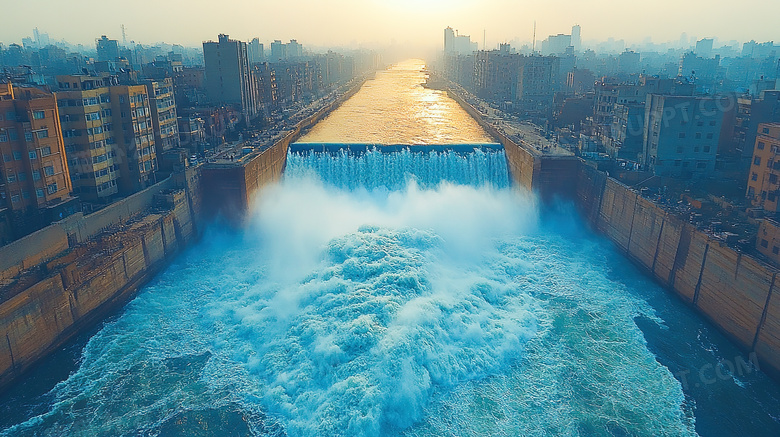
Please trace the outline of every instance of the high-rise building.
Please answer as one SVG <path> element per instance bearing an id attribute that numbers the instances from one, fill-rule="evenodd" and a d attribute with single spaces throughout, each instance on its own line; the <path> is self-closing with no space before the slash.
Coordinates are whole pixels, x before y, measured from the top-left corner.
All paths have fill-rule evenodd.
<path id="1" fill-rule="evenodd" d="M 271 55 L 270 62 L 279 62 L 287 59 L 287 46 L 279 40 L 274 40 L 271 44 Z"/>
<path id="2" fill-rule="evenodd" d="M 753 206 L 775 213 L 780 211 L 780 123 L 762 123 L 758 125 L 751 165 L 748 179 L 746 196 Z"/>
<path id="3" fill-rule="evenodd" d="M 258 110 L 258 103 L 256 99 L 256 93 L 253 89 L 254 83 L 251 77 L 246 43 L 229 39 L 228 35 L 220 34 L 217 42 L 212 41 L 204 42 L 203 46 L 205 69 L 205 84 L 207 97 L 212 104 L 223 104 L 238 105 L 241 109 L 247 122 L 255 118 Z"/>
<path id="4" fill-rule="evenodd" d="M 264 58 L 264 45 L 259 40 L 259 38 L 254 38 L 248 45 L 248 56 L 250 64 L 254 64 L 258 63 L 263 62 Z"/>
<path id="5" fill-rule="evenodd" d="M 484 51 L 476 52 L 474 68 L 474 87 L 477 95 L 485 99 L 501 102 L 514 101 L 517 95 L 518 73 L 522 56 L 510 53 L 508 44 L 504 50 Z"/>
<path id="6" fill-rule="evenodd" d="M 158 149 L 158 152 L 163 152 L 180 147 L 180 140 L 177 125 L 177 109 L 174 97 L 174 87 L 172 78 L 165 78 L 161 80 L 149 80 L 145 81 L 150 102 L 152 124 L 154 129 L 155 145 Z"/>
<path id="7" fill-rule="evenodd" d="M 152 102 L 144 85 L 117 85 L 110 87 L 112 106 L 112 112 L 116 114 L 114 120 L 115 124 L 120 128 L 116 135 L 118 150 L 121 154 L 119 159 L 120 181 L 120 189 L 123 194 L 128 194 L 138 191 L 156 183 L 154 172 L 158 170 L 157 153 L 151 107 Z"/>
<path id="8" fill-rule="evenodd" d="M 444 52 L 447 54 L 454 53 L 454 46 L 455 32 L 451 27 L 447 27 L 444 31 Z"/>
<path id="9" fill-rule="evenodd" d="M 70 168 L 70 174 L 74 192 L 84 201 L 92 203 L 106 203 L 119 193 L 118 181 L 120 176 L 118 162 L 121 158 L 117 153 L 118 147 L 116 138 L 119 134 L 119 126 L 115 131 L 115 127 L 108 77 L 77 76 L 57 76 L 58 89 L 56 93 L 57 97 L 66 153 Z"/>
<path id="10" fill-rule="evenodd" d="M 605 147 L 608 154 L 614 158 L 627 159 L 635 162 L 639 162 L 643 147 L 644 122 L 645 118 L 644 114 L 645 108 L 645 104 L 635 103 L 614 104 L 614 113 L 612 119 L 610 141 L 605 142 Z"/>
<path id="11" fill-rule="evenodd" d="M 571 40 L 571 44 L 576 52 L 581 50 L 581 25 L 575 25 L 572 27 Z"/>
<path id="12" fill-rule="evenodd" d="M 702 177 L 713 174 L 724 114 L 720 108 L 726 104 L 714 97 L 668 96 L 651 94 L 646 97 L 643 142 L 642 164 L 657 175 L 684 177 Z"/>
<path id="13" fill-rule="evenodd" d="M 72 190 L 55 95 L 36 88 L 15 87 L 10 84 L 0 84 L 0 156 L 2 160 L 0 167 L 0 216 L 5 216 L 12 225 L 12 232 L 0 232 L 0 243 L 20 237 L 80 210 L 77 200 L 70 196 Z"/>
<path id="14" fill-rule="evenodd" d="M 546 39 L 542 41 L 541 49 L 542 55 L 557 55 L 566 53 L 568 48 L 572 46 L 572 35 L 559 34 L 557 35 L 551 35 Z"/>
<path id="15" fill-rule="evenodd" d="M 523 57 L 521 61 L 518 73 L 517 100 L 524 104 L 526 108 L 530 109 L 545 110 L 551 107 L 555 90 L 555 83 L 559 70 L 559 58 L 552 56 L 534 56 Z"/>
<path id="16" fill-rule="evenodd" d="M 469 35 L 459 35 L 456 31 L 449 27 L 444 30 L 445 42 L 445 54 L 454 55 L 460 54 L 461 55 L 466 55 L 477 51 L 477 43 L 471 41 Z"/>
<path id="17" fill-rule="evenodd" d="M 640 59 L 641 55 L 638 53 L 627 49 L 618 56 L 618 72 L 626 74 L 634 74 L 639 72 L 640 68 Z"/>
<path id="18" fill-rule="evenodd" d="M 99 76 L 75 75 L 57 76 L 59 90 L 57 94 L 66 152 L 70 167 L 74 190 L 83 200 L 95 203 L 107 203 L 118 194 L 130 194 L 154 183 L 154 172 L 157 168 L 154 128 L 151 117 L 150 99 L 145 85 L 119 85 L 116 77 L 105 74 Z"/>
<path id="19" fill-rule="evenodd" d="M 713 46 L 714 40 L 710 38 L 705 38 L 697 41 L 695 48 L 695 54 L 700 57 L 705 58 L 711 58 L 712 56 Z"/>
<path id="20" fill-rule="evenodd" d="M 303 57 L 303 46 L 294 39 L 292 39 L 287 45 L 287 56 L 294 59 Z"/>
<path id="21" fill-rule="evenodd" d="M 117 60 L 120 56 L 119 51 L 117 40 L 108 39 L 106 35 L 102 35 L 101 38 L 96 40 L 96 44 L 97 54 L 98 61 L 108 61 L 112 62 Z"/>

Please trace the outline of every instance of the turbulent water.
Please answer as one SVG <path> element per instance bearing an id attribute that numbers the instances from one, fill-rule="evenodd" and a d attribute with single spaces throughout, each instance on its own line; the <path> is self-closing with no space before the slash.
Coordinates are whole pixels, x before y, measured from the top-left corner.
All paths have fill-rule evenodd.
<path id="1" fill-rule="evenodd" d="M 385 71 L 377 73 L 376 78 L 367 82 L 358 92 L 302 138 L 301 142 L 327 143 L 408 144 L 460 144 L 483 143 L 492 141 L 473 119 L 453 100 L 448 97 L 445 92 L 423 88 L 422 84 L 425 80 L 424 62 L 420 60 L 410 60 L 396 65 Z"/>
<path id="2" fill-rule="evenodd" d="M 17 392 L 3 406 L 5 435 L 263 435 L 274 436 L 693 435 L 704 426 L 704 435 L 728 435 L 748 429 L 748 436 L 777 431 L 777 388 L 757 371 L 718 379 L 697 396 L 681 370 L 706 368 L 713 380 L 718 363 L 739 355 L 723 339 L 649 281 L 644 280 L 605 243 L 590 238 L 566 211 L 540 213 L 534 198 L 508 187 L 506 173 L 485 171 L 472 184 L 445 175 L 467 175 L 474 164 L 503 159 L 503 152 L 479 152 L 469 155 L 383 155 L 375 152 L 360 156 L 319 154 L 290 156 L 284 182 L 263 192 L 246 230 L 232 233 L 211 229 L 205 238 L 138 295 L 115 320 L 105 324 L 84 346 L 78 367 L 49 393 L 32 400 Z M 439 181 L 409 172 L 401 185 L 354 187 L 355 173 L 332 168 L 365 168 L 368 162 L 405 166 L 409 158 L 445 168 Z M 717 402 L 706 397 L 718 392 Z"/>
<path id="3" fill-rule="evenodd" d="M 424 152 L 290 153 L 283 181 L 261 192 L 245 229 L 229 231 L 216 224 L 207 229 L 205 237 L 139 293 L 119 314 L 45 361 L 17 386 L 0 397 L 0 435 L 15 436 L 588 436 L 780 435 L 780 389 L 717 331 L 630 265 L 611 245 L 588 232 L 569 205 L 541 208 L 533 196 L 510 186 L 503 151 L 488 147 L 464 154 L 433 147 Z M 394 144 L 357 136 L 352 142 Z"/>

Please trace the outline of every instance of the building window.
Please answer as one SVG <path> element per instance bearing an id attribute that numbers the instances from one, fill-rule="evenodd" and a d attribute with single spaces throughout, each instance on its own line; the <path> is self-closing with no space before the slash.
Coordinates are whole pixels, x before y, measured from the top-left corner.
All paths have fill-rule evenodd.
<path id="1" fill-rule="evenodd" d="M 30 142 L 34 141 L 33 140 L 32 132 L 26 131 L 24 135 L 25 137 L 25 141 Z"/>
<path id="2" fill-rule="evenodd" d="M 36 194 L 37 198 L 43 198 L 44 196 L 44 190 L 39 188 L 40 189 L 36 189 Z"/>
<path id="3" fill-rule="evenodd" d="M 694 152 L 699 152 L 700 150 L 701 149 L 697 146 L 695 147 L 694 148 Z"/>
<path id="4" fill-rule="evenodd" d="M 26 181 L 26 173 L 22 172 L 19 172 L 17 176 L 18 181 L 22 182 L 25 181 Z"/>
<path id="5" fill-rule="evenodd" d="M 32 175 L 34 181 L 37 181 L 41 179 L 40 171 L 36 170 L 33 170 Z"/>
<path id="6" fill-rule="evenodd" d="M 775 202 L 776 196 L 773 192 L 769 192 L 767 196 L 767 201 L 771 202 Z"/>
<path id="7" fill-rule="evenodd" d="M 49 185 L 48 184 L 47 189 L 49 194 L 53 194 L 57 192 L 58 190 L 58 188 L 57 183 L 53 183 Z"/>
<path id="8" fill-rule="evenodd" d="M 16 113 L 13 111 L 7 111 L 6 114 L 6 120 L 11 121 L 17 120 L 16 119 Z"/>
<path id="9" fill-rule="evenodd" d="M 702 138 L 702 134 L 700 133 L 696 133 L 695 136 L 696 139 L 700 139 Z"/>
<path id="10" fill-rule="evenodd" d="M 48 166 L 44 167 L 44 174 L 47 176 L 53 176 L 54 174 L 54 170 L 53 166 Z"/>
<path id="11" fill-rule="evenodd" d="M 697 167 L 698 169 L 702 169 L 706 168 L 707 163 L 705 161 L 701 161 L 697 163 Z"/>
<path id="12" fill-rule="evenodd" d="M 8 142 L 8 135 L 2 132 L 0 132 L 0 142 Z"/>
<path id="13" fill-rule="evenodd" d="M 12 203 L 18 203 L 20 200 L 20 196 L 18 195 L 12 195 L 11 198 Z"/>
<path id="14" fill-rule="evenodd" d="M 765 134 L 769 134 L 769 128 L 764 128 L 763 127 L 762 132 Z"/>
<path id="15" fill-rule="evenodd" d="M 709 153 L 711 149 L 711 147 L 709 146 L 704 146 L 703 150 L 705 153 Z"/>
<path id="16" fill-rule="evenodd" d="M 769 182 L 773 184 L 776 184 L 778 180 L 778 176 L 775 174 L 770 174 L 769 177 Z"/>
<path id="17" fill-rule="evenodd" d="M 754 157 L 753 165 L 759 166 L 761 163 L 761 158 L 759 157 Z"/>
<path id="18" fill-rule="evenodd" d="M 44 119 L 45 117 L 45 112 L 43 111 L 33 111 L 33 119 Z"/>
<path id="19" fill-rule="evenodd" d="M 762 247 L 767 248 L 768 246 L 768 241 L 766 239 L 762 239 L 760 244 L 761 244 Z"/>
<path id="20" fill-rule="evenodd" d="M 686 136 L 687 135 L 683 132 L 680 132 L 678 135 L 679 138 L 685 138 Z"/>
<path id="21" fill-rule="evenodd" d="M 14 160 L 18 161 L 22 159 L 22 153 L 19 151 L 13 151 L 13 154 Z"/>
<path id="22" fill-rule="evenodd" d="M 753 181 L 757 181 L 757 175 L 758 177 L 757 173 L 752 173 L 751 176 L 751 180 Z"/>
<path id="23" fill-rule="evenodd" d="M 37 138 L 40 139 L 48 138 L 48 130 L 46 129 L 41 129 L 43 130 L 38 130 L 36 133 Z"/>
<path id="24" fill-rule="evenodd" d="M 758 141 L 760 142 L 757 143 L 757 147 L 759 150 L 763 150 L 765 148 L 765 144 L 766 143 Z"/>
<path id="25" fill-rule="evenodd" d="M 716 125 L 716 121 L 714 120 L 713 120 L 709 122 L 709 126 L 714 126 Z"/>
<path id="26" fill-rule="evenodd" d="M 42 157 L 51 155 L 51 147 L 47 146 L 48 147 L 43 147 L 40 149 L 40 153 Z"/>
<path id="27" fill-rule="evenodd" d="M 773 246 L 772 253 L 776 255 L 780 253 L 780 248 L 777 247 L 779 246 Z"/>
<path id="28" fill-rule="evenodd" d="M 707 135 L 707 139 L 713 139 L 714 134 L 712 133 L 708 133 Z"/>
<path id="29" fill-rule="evenodd" d="M 28 155 L 30 160 L 34 160 L 37 159 L 37 155 L 36 151 L 31 151 L 27 153 L 29 154 Z"/>

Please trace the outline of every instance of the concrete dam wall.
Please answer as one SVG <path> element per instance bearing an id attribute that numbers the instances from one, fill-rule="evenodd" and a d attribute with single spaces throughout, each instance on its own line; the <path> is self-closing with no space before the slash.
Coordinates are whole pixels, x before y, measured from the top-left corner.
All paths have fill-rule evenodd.
<path id="1" fill-rule="evenodd" d="M 746 351 L 755 352 L 764 371 L 776 377 L 780 374 L 780 283 L 776 283 L 778 269 L 733 249 L 664 210 L 621 183 L 584 163 L 579 167 L 576 200 L 583 214 L 593 227 L 606 236 L 631 259 L 659 282 L 674 292 L 708 319 Z"/>
<path id="2" fill-rule="evenodd" d="M 486 132 L 495 138 L 504 147 L 507 158 L 507 164 L 514 183 L 536 192 L 544 199 L 548 200 L 555 196 L 573 198 L 574 190 L 579 162 L 577 158 L 573 156 L 549 155 L 540 153 L 532 148 L 519 144 L 508 137 L 491 124 L 484 120 L 480 112 L 456 93 L 448 90 L 448 95 L 457 102 L 470 115 L 475 119 Z"/>

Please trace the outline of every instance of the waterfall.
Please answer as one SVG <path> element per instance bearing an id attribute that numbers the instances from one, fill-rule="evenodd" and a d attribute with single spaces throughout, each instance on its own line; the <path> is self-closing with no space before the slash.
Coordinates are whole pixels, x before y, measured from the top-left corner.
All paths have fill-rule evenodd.
<path id="1" fill-rule="evenodd" d="M 336 149 L 331 147 L 323 152 L 298 147 L 292 148 L 288 154 L 285 178 L 291 178 L 309 174 L 314 174 L 327 184 L 345 189 L 354 189 L 362 187 L 370 190 L 384 188 L 392 191 L 401 189 L 413 180 L 421 188 L 432 188 L 444 182 L 460 185 L 483 186 L 487 185 L 496 188 L 504 188 L 509 186 L 510 182 L 504 150 L 491 147 L 469 147 L 470 151 L 445 148 L 438 150 L 434 147 L 414 148 L 394 148 L 390 153 L 368 146 L 346 146 Z"/>

